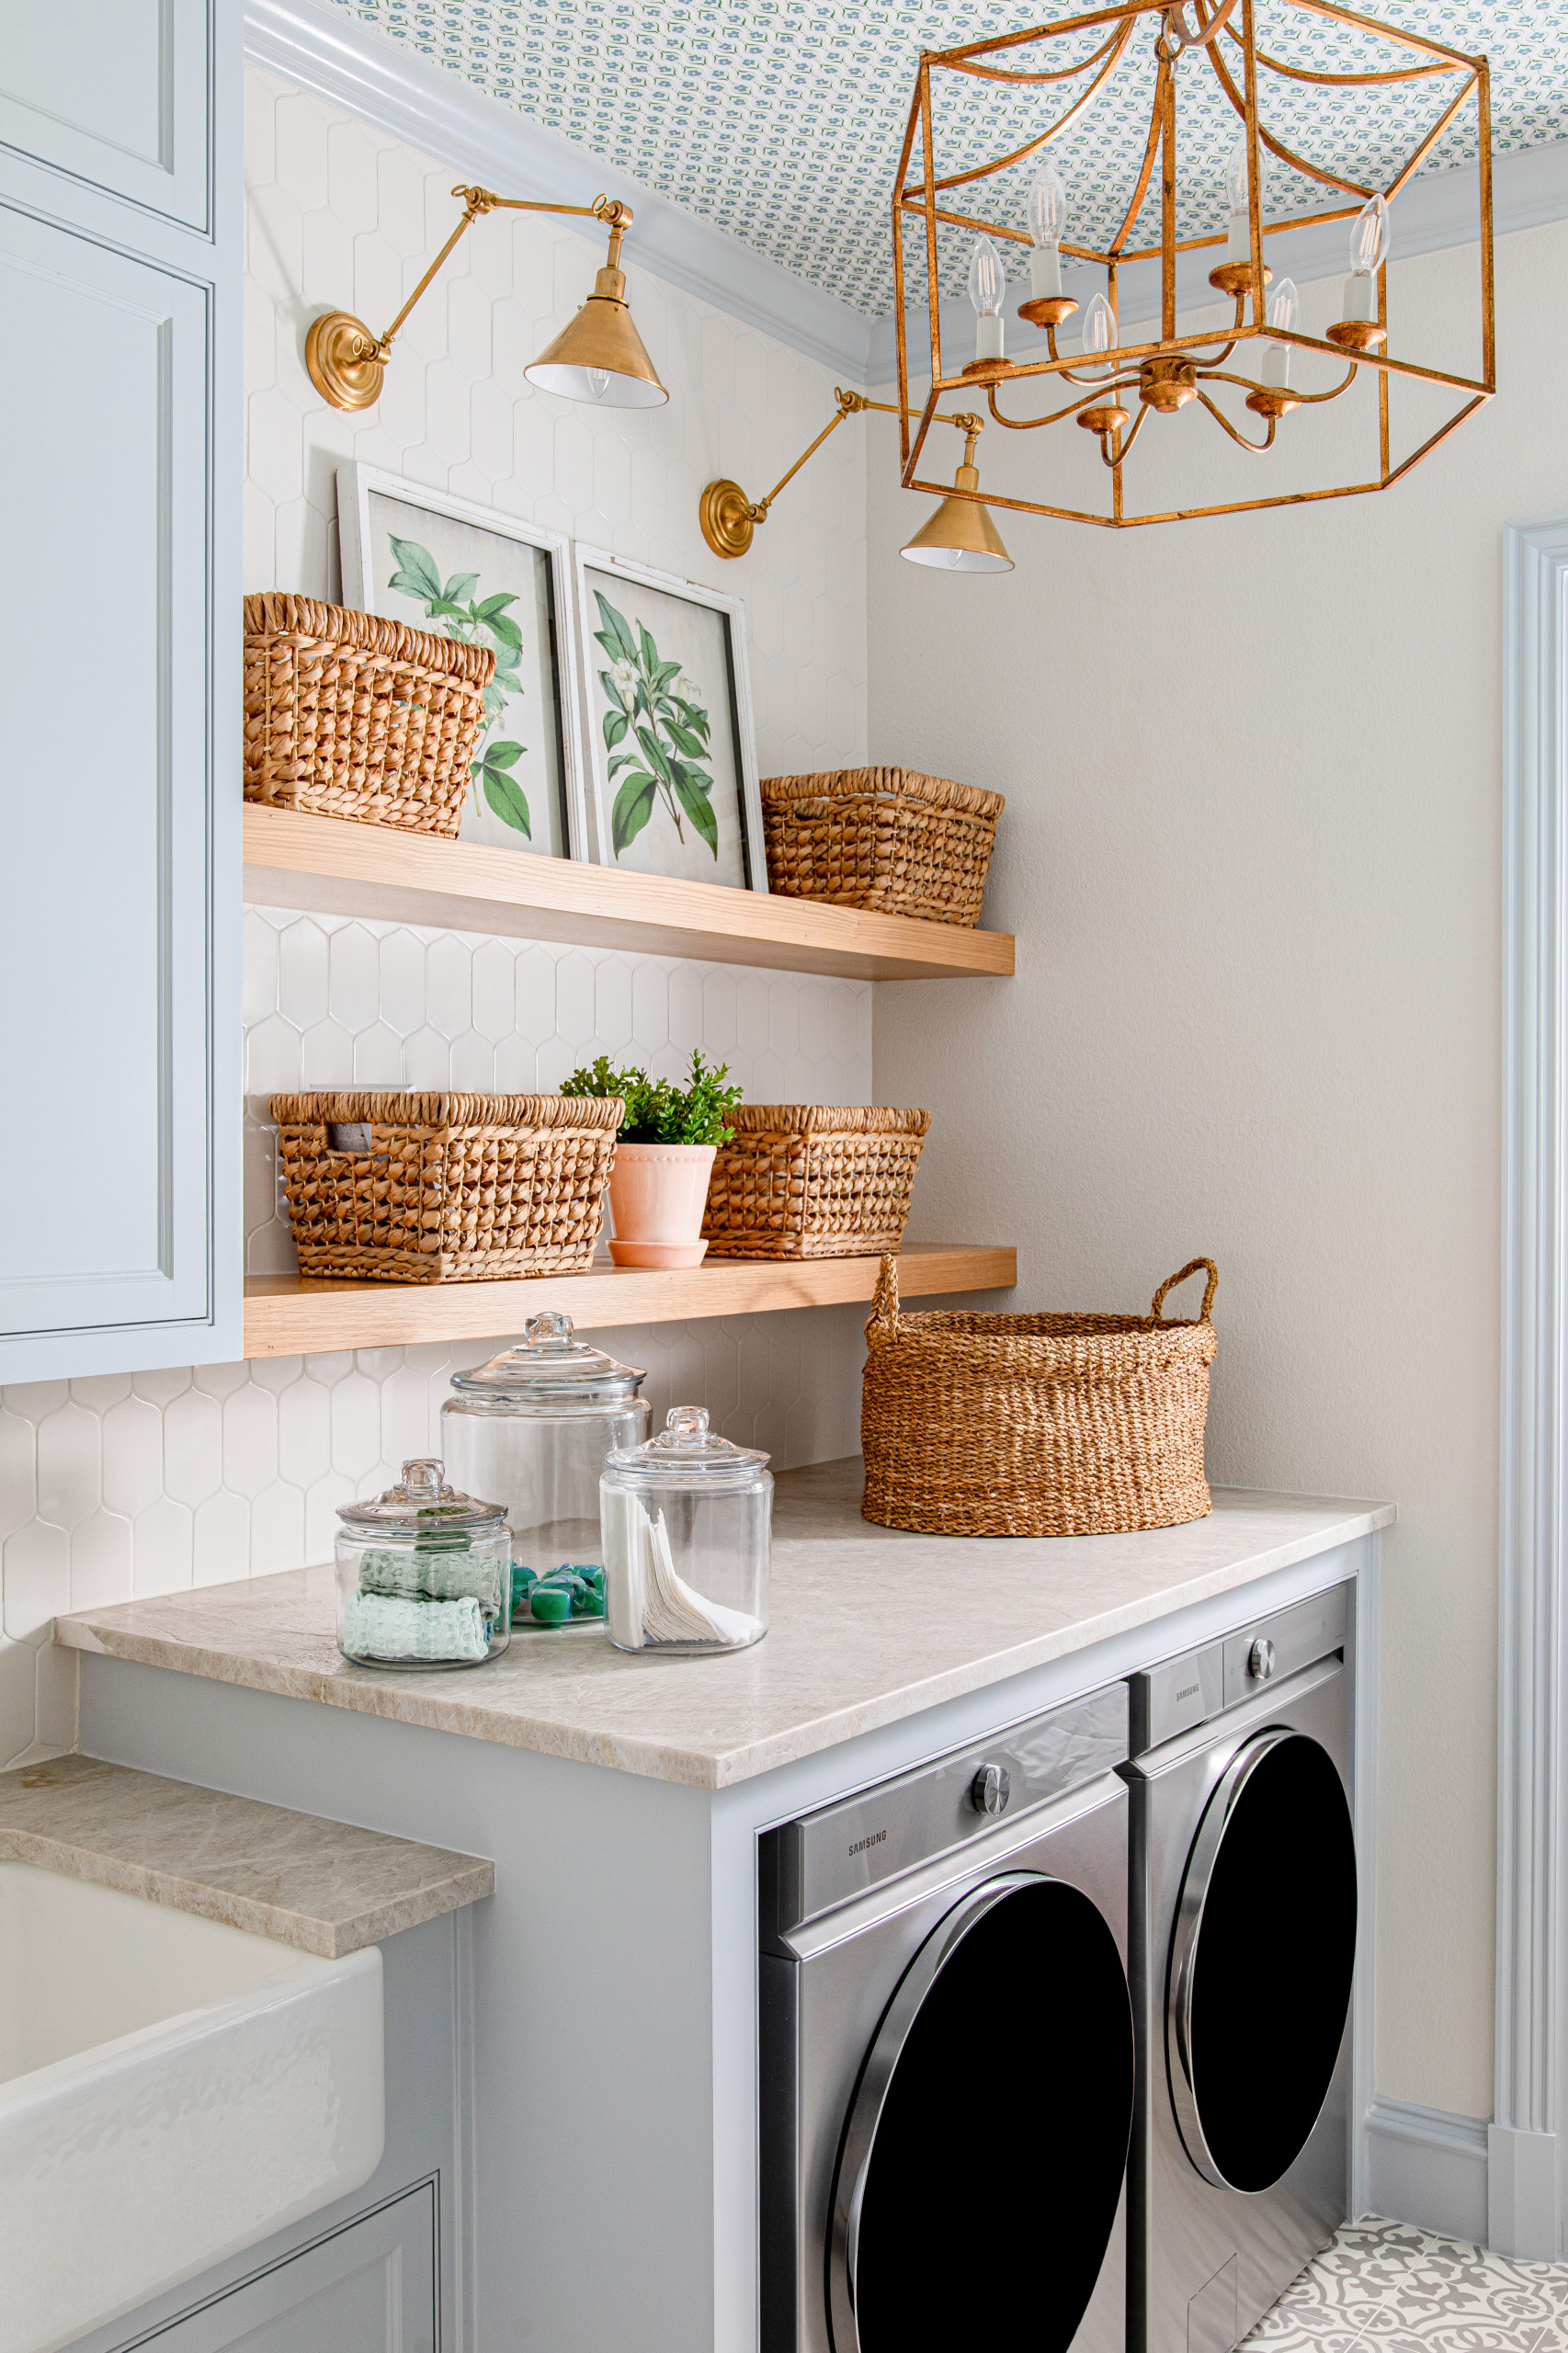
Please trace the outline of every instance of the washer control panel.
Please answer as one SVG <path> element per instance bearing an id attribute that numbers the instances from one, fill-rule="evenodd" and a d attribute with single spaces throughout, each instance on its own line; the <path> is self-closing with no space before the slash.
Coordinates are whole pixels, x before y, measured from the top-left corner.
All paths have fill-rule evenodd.
<path id="1" fill-rule="evenodd" d="M 1296 1673 L 1345 1647 L 1353 1586 L 1343 1583 L 1228 1635 L 1130 1677 L 1131 1752 L 1135 1757 L 1256 1696 L 1265 1686 Z"/>
<path id="2" fill-rule="evenodd" d="M 1128 1756 L 1128 1689 L 1122 1681 L 1082 1696 L 926 1765 L 767 1833 L 759 1842 L 761 1910 L 765 1946 L 769 1930 L 787 1935 L 846 1900 L 985 1835 L 1006 1814 L 1009 1821 L 1114 1770 Z"/>

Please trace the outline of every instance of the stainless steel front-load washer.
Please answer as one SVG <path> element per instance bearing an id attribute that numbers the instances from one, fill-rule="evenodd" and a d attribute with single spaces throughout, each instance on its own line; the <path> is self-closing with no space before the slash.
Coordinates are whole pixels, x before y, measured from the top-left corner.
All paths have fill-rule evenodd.
<path id="1" fill-rule="evenodd" d="M 1228 2353 L 1344 2221 L 1347 2206 L 1349 2008 L 1357 1931 L 1357 1867 L 1349 1802 L 1351 1712 L 1346 1647 L 1351 1588 L 1342 1585 L 1132 1678 L 1131 1965 L 1139 2054 L 1137 2109 L 1130 2168 L 1130 2353 Z"/>
<path id="2" fill-rule="evenodd" d="M 1125 2165 L 1132 2111 L 1134 2054 L 1126 1966 L 1127 1786 L 1115 1770 L 1129 1752 L 1126 1685 L 1093 1693 L 765 1835 L 760 1847 L 762 2353 L 955 2353 L 955 2347 L 1025 2344 L 1035 2353 L 1125 2353 Z"/>

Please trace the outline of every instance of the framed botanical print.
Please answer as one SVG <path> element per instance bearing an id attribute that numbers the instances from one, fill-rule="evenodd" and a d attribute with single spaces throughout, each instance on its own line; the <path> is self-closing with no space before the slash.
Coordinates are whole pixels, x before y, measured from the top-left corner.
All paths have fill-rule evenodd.
<path id="1" fill-rule="evenodd" d="M 595 854 L 598 863 L 631 870 L 767 892 L 767 883 L 742 603 L 739 599 L 579 545 L 575 556 Z"/>
<path id="2" fill-rule="evenodd" d="M 569 540 L 559 534 L 364 464 L 349 462 L 336 471 L 344 601 L 360 609 L 494 650 L 497 666 L 485 696 L 485 723 L 475 752 L 459 838 L 559 857 L 586 858 L 590 842 L 582 760 Z"/>

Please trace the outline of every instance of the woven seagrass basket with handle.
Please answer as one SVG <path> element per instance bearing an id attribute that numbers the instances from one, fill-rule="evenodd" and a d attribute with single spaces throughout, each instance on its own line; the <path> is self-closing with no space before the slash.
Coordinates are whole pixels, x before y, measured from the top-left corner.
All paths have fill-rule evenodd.
<path id="1" fill-rule="evenodd" d="M 1176 1525 L 1206 1516 L 1211 1508 L 1203 1460 L 1210 1368 L 1218 1343 L 1210 1317 L 1219 1276 L 1211 1260 L 1197 1257 L 1159 1287 L 1150 1314 L 900 1313 L 895 1259 L 885 1255 L 870 1318 L 862 1398 L 863 1516 L 871 1522 L 915 1532 L 977 1536 L 1058 1536 L 1123 1532 Z M 1162 1311 L 1169 1292 L 1199 1270 L 1208 1278 L 1199 1317 L 1167 1322 Z"/>

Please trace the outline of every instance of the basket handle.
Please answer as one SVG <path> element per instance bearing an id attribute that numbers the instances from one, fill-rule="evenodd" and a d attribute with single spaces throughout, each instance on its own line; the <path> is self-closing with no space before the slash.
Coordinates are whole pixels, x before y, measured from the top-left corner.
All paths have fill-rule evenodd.
<path id="1" fill-rule="evenodd" d="M 1200 1269 L 1206 1269 L 1208 1278 L 1199 1320 L 1204 1323 L 1211 1322 L 1211 1310 L 1218 1285 L 1218 1272 L 1213 1261 L 1206 1257 L 1197 1257 L 1164 1282 L 1155 1293 L 1151 1309 L 1152 1317 L 1156 1323 L 1162 1320 L 1162 1311 L 1167 1295 L 1187 1279 Z"/>
<path id="2" fill-rule="evenodd" d="M 899 1285 L 896 1256 L 883 1252 L 870 1316 L 865 1328 L 869 1339 L 874 1333 L 881 1338 L 890 1339 L 895 1335 L 899 1313 Z"/>

